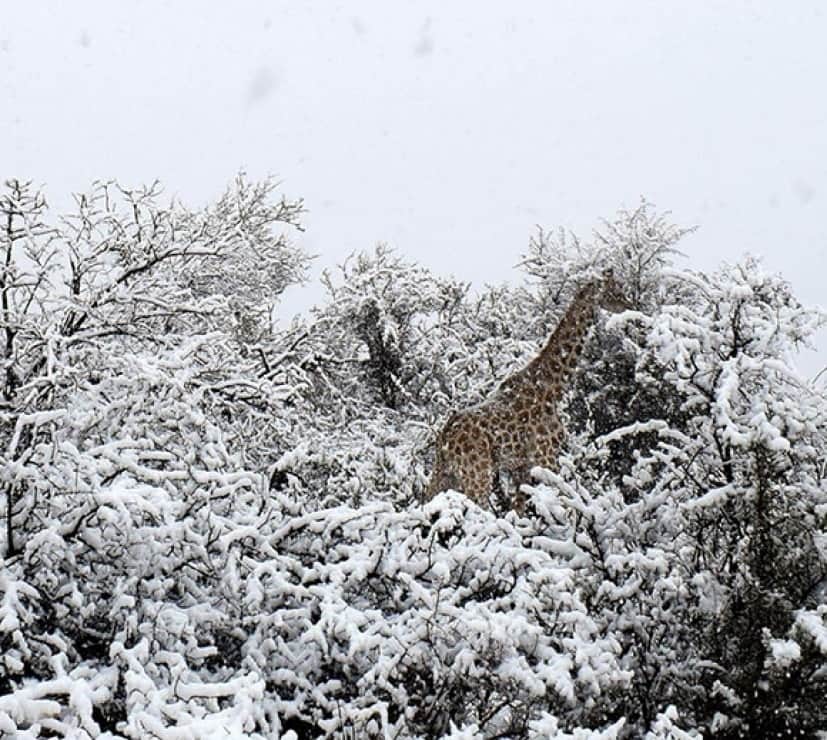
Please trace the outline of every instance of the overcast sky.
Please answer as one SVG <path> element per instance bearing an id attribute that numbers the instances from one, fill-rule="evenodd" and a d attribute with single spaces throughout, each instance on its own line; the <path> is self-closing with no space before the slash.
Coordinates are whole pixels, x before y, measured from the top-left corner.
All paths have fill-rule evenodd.
<path id="1" fill-rule="evenodd" d="M 96 178 L 116 177 L 129 185 L 161 178 L 169 192 L 196 206 L 217 196 L 241 167 L 254 177 L 277 174 L 287 195 L 305 198 L 309 211 L 304 246 L 321 256 L 316 269 L 338 263 L 349 253 L 385 240 L 414 261 L 479 284 L 517 277 L 513 269 L 535 225 L 568 227 L 585 236 L 598 221 L 646 197 L 682 224 L 701 228 L 684 243 L 692 267 L 706 269 L 749 252 L 763 257 L 768 269 L 783 272 L 805 303 L 827 304 L 827 10 L 820 0 L 741 2 L 559 1 L 513 2 L 354 0 L 347 2 L 72 1 L 3 2 L 0 25 L 0 176 L 35 179 L 57 205 Z M 297 310 L 319 296 L 317 287 L 288 297 Z M 811 374 L 827 362 L 826 348 L 801 364 Z"/>

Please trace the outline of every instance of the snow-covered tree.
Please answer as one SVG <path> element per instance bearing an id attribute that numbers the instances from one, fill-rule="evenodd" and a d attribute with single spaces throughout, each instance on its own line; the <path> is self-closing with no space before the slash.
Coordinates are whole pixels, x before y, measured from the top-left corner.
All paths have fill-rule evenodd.
<path id="1" fill-rule="evenodd" d="M 489 286 L 476 293 L 382 248 L 356 256 L 325 278 L 328 297 L 308 315 L 274 331 L 270 312 L 282 289 L 303 278 L 308 259 L 286 236 L 300 227 L 301 203 L 275 197 L 275 183 L 250 184 L 240 176 L 216 204 L 193 212 L 176 203 L 161 206 L 158 186 L 129 190 L 104 182 L 77 199 L 74 213 L 51 219 L 43 196 L 24 183 L 10 182 L 0 200 L 1 306 L 4 356 L 0 454 L 0 735 L 9 737 L 494 738 L 668 738 L 815 737 L 827 727 L 827 397 L 796 373 L 794 352 L 825 319 L 798 304 L 789 285 L 750 259 L 706 275 L 677 261 L 682 230 L 646 203 L 603 224 L 590 242 L 541 231 L 528 246 L 525 284 Z M 452 491 L 419 505 L 434 430 L 449 410 L 478 402 L 532 355 L 555 326 L 577 285 L 611 265 L 632 299 L 633 309 L 596 323 L 565 405 L 570 434 L 557 472 L 537 469 L 527 515 L 498 517 Z"/>
<path id="2" fill-rule="evenodd" d="M 593 439 L 580 437 L 562 477 L 549 476 L 535 494 L 535 506 L 547 521 L 566 530 L 586 559 L 584 586 L 623 648 L 622 666 L 636 675 L 632 690 L 621 698 L 616 710 L 646 729 L 669 704 L 679 707 L 683 722 L 713 737 L 770 737 L 810 733 L 827 726 L 823 705 L 827 655 L 817 647 L 824 625 L 827 554 L 824 549 L 825 491 L 822 468 L 827 417 L 825 398 L 795 373 L 793 349 L 823 321 L 821 314 L 801 308 L 782 279 L 765 274 L 756 262 L 749 260 L 711 275 L 672 271 L 659 279 L 681 302 L 664 302 L 654 313 L 629 312 L 610 321 L 636 345 L 634 386 L 665 401 L 657 412 Z M 630 467 L 617 482 L 606 476 L 604 462 L 619 444 Z"/>

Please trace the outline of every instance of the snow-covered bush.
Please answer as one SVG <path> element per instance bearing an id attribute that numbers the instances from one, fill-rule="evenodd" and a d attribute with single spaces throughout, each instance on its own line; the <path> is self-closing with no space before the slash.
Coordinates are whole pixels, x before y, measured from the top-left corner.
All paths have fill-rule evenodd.
<path id="1" fill-rule="evenodd" d="M 662 281 L 683 283 L 681 303 L 664 303 L 655 314 L 628 312 L 610 320 L 614 327 L 630 326 L 627 336 L 637 343 L 635 387 L 665 400 L 659 413 L 581 443 L 566 499 L 576 501 L 574 519 L 599 581 L 593 606 L 604 609 L 613 634 L 624 644 L 624 666 L 638 677 L 637 689 L 624 699 L 624 715 L 650 723 L 668 702 L 680 707 L 683 718 L 715 737 L 780 736 L 787 732 L 810 732 L 827 725 L 823 701 L 827 664 L 814 645 L 822 620 L 812 609 L 824 601 L 827 584 L 823 466 L 827 410 L 826 400 L 797 374 L 792 363 L 793 350 L 824 318 L 798 305 L 784 281 L 764 273 L 756 262 L 750 260 L 712 275 L 670 273 Z M 595 487 L 604 462 L 618 443 L 631 451 L 628 470 L 614 486 Z M 799 647 L 793 635 L 798 634 L 810 649 Z M 691 286 L 694 298 L 688 301 L 686 285 Z M 813 629 L 801 630 L 801 619 Z"/>
<path id="2" fill-rule="evenodd" d="M 802 308 L 782 279 L 767 274 L 752 259 L 709 276 L 686 275 L 681 278 L 695 284 L 699 298 L 691 305 L 669 305 L 648 322 L 646 347 L 641 357 L 641 381 L 666 383 L 683 397 L 682 439 L 676 435 L 669 451 L 640 458 L 628 483 L 639 491 L 672 489 L 672 501 L 680 500 L 681 533 L 693 578 L 705 581 L 703 602 L 699 602 L 696 626 L 705 672 L 702 712 L 729 718 L 727 725 L 740 732 L 765 734 L 819 729 L 826 726 L 824 656 L 810 655 L 810 660 L 781 676 L 765 670 L 771 638 L 786 637 L 802 614 L 824 600 L 827 570 L 823 541 L 826 492 L 822 472 L 827 414 L 825 398 L 804 381 L 791 364 L 796 344 L 806 339 L 824 319 L 822 314 Z M 660 368 L 656 379 L 648 374 L 652 367 Z"/>
<path id="3" fill-rule="evenodd" d="M 245 527 L 255 529 L 265 502 L 261 477 L 240 468 L 238 456 L 227 450 L 221 433 L 198 408 L 198 392 L 188 388 L 192 368 L 186 361 L 192 346 L 164 358 L 134 355 L 94 385 L 73 395 L 64 409 L 19 417 L 15 437 L 27 426 L 50 427 L 49 435 L 37 435 L 24 458 L 3 467 L 7 482 L 23 492 L 14 519 L 15 552 L 2 563 L 5 577 L 0 636 L 4 656 L 3 681 L 12 695 L 5 710 L 0 702 L 0 725 L 7 731 L 51 732 L 61 736 L 81 727 L 93 737 L 107 729 L 137 737 L 153 734 L 159 719 L 153 710 L 175 696 L 216 697 L 243 701 L 243 691 L 259 692 L 257 680 L 241 675 L 230 687 L 200 685 L 198 667 L 221 664 L 210 676 L 213 684 L 236 673 L 232 651 L 236 618 L 227 561 Z M 182 721 L 188 714 L 184 704 L 177 711 Z M 225 712 L 230 720 L 238 709 Z"/>

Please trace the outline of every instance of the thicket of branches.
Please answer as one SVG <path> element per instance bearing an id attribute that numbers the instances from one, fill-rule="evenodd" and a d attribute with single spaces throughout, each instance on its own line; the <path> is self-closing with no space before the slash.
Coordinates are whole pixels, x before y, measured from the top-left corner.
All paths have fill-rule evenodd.
<path id="1" fill-rule="evenodd" d="M 646 203 L 603 224 L 590 240 L 540 230 L 522 260 L 525 282 L 473 291 L 379 246 L 324 276 L 327 300 L 288 326 L 273 325 L 273 307 L 286 287 L 304 280 L 310 259 L 293 241 L 301 229 L 302 203 L 282 197 L 274 182 L 251 183 L 240 175 L 216 204 L 196 211 L 163 199 L 158 185 L 135 190 L 98 182 L 65 214 L 51 214 L 42 194 L 27 183 L 9 181 L 0 195 L 0 436 L 0 735 L 9 737 L 566 738 L 817 737 L 827 730 L 827 404 L 824 395 L 795 371 L 794 352 L 825 320 L 821 313 L 801 306 L 786 283 L 750 259 L 709 274 L 691 270 L 677 249 L 686 232 Z M 526 516 L 485 512 L 454 491 L 421 505 L 435 430 L 451 409 L 478 402 L 538 350 L 580 283 L 611 265 L 626 288 L 634 309 L 597 322 L 565 404 L 569 437 L 558 473 L 537 469 Z"/>

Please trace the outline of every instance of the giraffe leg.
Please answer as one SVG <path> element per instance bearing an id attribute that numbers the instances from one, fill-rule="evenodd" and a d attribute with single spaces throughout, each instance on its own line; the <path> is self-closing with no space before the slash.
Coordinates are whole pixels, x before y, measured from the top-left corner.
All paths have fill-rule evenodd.
<path id="1" fill-rule="evenodd" d="M 476 436 L 469 443 L 458 461 L 457 471 L 462 492 L 479 506 L 486 509 L 490 508 L 489 500 L 494 482 L 494 469 L 491 442 L 487 434 L 478 432 Z"/>
<path id="2" fill-rule="evenodd" d="M 522 516 L 525 512 L 526 500 L 526 496 L 522 489 L 522 485 L 530 482 L 529 472 L 530 468 L 527 464 L 518 467 L 516 470 L 512 471 L 512 476 L 514 491 L 511 502 L 511 508 L 516 512 L 518 516 Z"/>
<path id="3" fill-rule="evenodd" d="M 426 502 L 431 500 L 435 495 L 450 488 L 457 488 L 459 484 L 459 479 L 457 472 L 464 454 L 462 444 L 464 422 L 461 416 L 452 416 L 437 436 L 435 456 L 433 469 L 423 498 Z"/>
<path id="4" fill-rule="evenodd" d="M 423 502 L 427 502 L 434 498 L 435 495 L 443 489 L 442 481 L 443 477 L 442 471 L 437 467 L 435 467 L 431 474 L 431 476 L 423 495 Z"/>
<path id="5" fill-rule="evenodd" d="M 559 468 L 558 454 L 564 438 L 564 430 L 556 415 L 542 425 L 535 428 L 529 439 L 525 453 L 521 458 L 521 462 L 512 473 L 515 488 L 512 507 L 518 515 L 524 515 L 527 501 L 526 494 L 521 490 L 523 485 L 532 483 L 530 472 L 532 467 L 538 466 L 557 472 Z"/>
<path id="6" fill-rule="evenodd" d="M 462 492 L 479 506 L 485 509 L 490 509 L 489 498 L 492 491 L 494 472 L 490 457 L 481 461 L 475 461 L 474 465 L 466 468 L 461 475 Z"/>
<path id="7" fill-rule="evenodd" d="M 426 489 L 423 496 L 423 501 L 428 502 L 436 495 L 447 487 L 447 477 L 446 463 L 438 443 L 436 456 L 433 469 Z"/>

